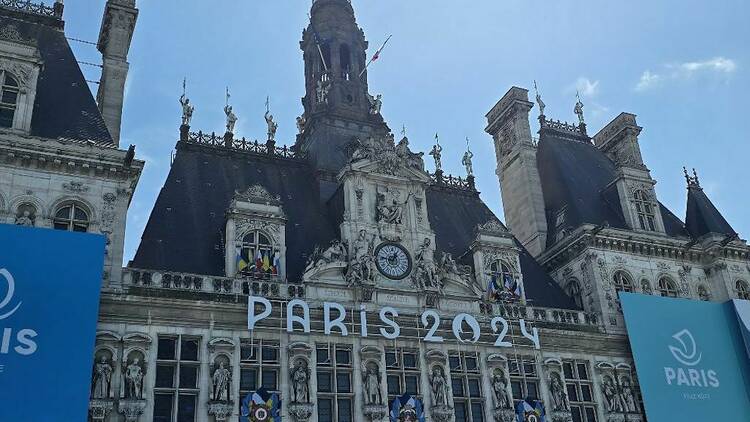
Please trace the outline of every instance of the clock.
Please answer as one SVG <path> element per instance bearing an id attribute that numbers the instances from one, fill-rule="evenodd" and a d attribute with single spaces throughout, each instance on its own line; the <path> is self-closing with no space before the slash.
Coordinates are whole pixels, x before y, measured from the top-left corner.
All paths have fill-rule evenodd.
<path id="1" fill-rule="evenodd" d="M 386 277 L 393 280 L 400 280 L 404 278 L 410 273 L 412 264 L 410 255 L 404 247 L 395 243 L 383 243 L 376 249 L 375 254 L 376 265 L 379 271 Z"/>

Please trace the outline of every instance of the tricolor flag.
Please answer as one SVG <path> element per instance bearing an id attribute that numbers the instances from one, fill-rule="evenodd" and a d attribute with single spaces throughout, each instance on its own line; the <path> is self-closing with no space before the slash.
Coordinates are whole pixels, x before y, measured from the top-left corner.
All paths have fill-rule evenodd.
<path id="1" fill-rule="evenodd" d="M 362 76 L 369 66 L 370 64 L 379 59 L 382 52 L 391 38 L 392 36 L 393 35 L 389 35 L 383 44 L 374 54 L 360 73 L 359 76 L 360 77 Z"/>
<path id="2" fill-rule="evenodd" d="M 242 251 L 240 247 L 236 248 L 237 271 L 240 272 L 247 268 L 248 266 L 248 262 L 242 256 Z"/>
<path id="3" fill-rule="evenodd" d="M 277 250 L 276 252 L 275 250 L 273 260 L 273 264 L 272 273 L 277 276 L 280 272 L 280 254 Z"/>
<path id="4" fill-rule="evenodd" d="M 256 270 L 260 271 L 262 269 L 263 263 L 263 257 L 260 250 L 258 250 L 256 256 L 255 255 L 255 260 Z"/>
<path id="5" fill-rule="evenodd" d="M 518 298 L 522 297 L 521 296 L 521 290 L 520 285 L 512 274 L 504 274 L 504 284 L 505 290 L 513 295 Z"/>
<path id="6" fill-rule="evenodd" d="M 486 292 L 486 296 L 487 300 L 496 300 L 499 287 L 496 280 L 496 275 L 492 274 L 488 283 Z"/>

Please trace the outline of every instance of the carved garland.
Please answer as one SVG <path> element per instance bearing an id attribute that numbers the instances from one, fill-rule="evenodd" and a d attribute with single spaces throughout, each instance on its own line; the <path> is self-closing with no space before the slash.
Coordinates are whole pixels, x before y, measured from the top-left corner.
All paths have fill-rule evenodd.
<path id="1" fill-rule="evenodd" d="M 268 234 L 271 238 L 272 243 L 277 244 L 279 237 L 279 233 L 281 229 L 280 225 L 261 220 L 237 219 L 235 241 L 240 243 L 248 233 L 255 230 L 259 230 Z"/>

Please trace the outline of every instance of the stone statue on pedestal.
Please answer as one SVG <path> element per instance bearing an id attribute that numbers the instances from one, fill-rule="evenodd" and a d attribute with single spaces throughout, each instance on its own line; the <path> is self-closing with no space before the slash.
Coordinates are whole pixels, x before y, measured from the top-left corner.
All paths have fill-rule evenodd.
<path id="1" fill-rule="evenodd" d="M 108 399 L 111 386 L 111 380 L 113 369 L 105 356 L 102 356 L 99 362 L 95 364 L 94 370 L 93 385 L 91 398 L 96 399 Z"/>
<path id="2" fill-rule="evenodd" d="M 296 362 L 296 363 L 291 373 L 292 385 L 293 390 L 292 401 L 294 403 L 310 403 L 309 385 L 310 377 L 310 372 L 305 361 L 301 359 Z"/>
<path id="3" fill-rule="evenodd" d="M 226 117 L 226 127 L 227 133 L 233 134 L 235 127 L 238 118 L 234 112 L 232 106 L 226 104 L 224 110 Z"/>
<path id="4" fill-rule="evenodd" d="M 473 154 L 467 147 L 467 150 L 464 155 L 462 161 L 462 163 L 465 167 L 467 174 L 467 176 L 473 176 L 473 164 L 472 162 Z"/>
<path id="5" fill-rule="evenodd" d="M 267 111 L 264 116 L 267 124 L 267 132 L 268 140 L 270 141 L 274 141 L 278 127 L 278 125 L 273 119 L 273 115 L 268 111 Z"/>
<path id="6" fill-rule="evenodd" d="M 125 398 L 132 399 L 136 399 L 140 400 L 143 399 L 143 381 L 144 375 L 141 367 L 139 358 L 135 358 L 132 363 L 127 366 L 125 372 Z"/>
<path id="7" fill-rule="evenodd" d="M 194 105 L 190 104 L 190 100 L 189 100 L 184 93 L 180 98 L 180 103 L 182 107 L 182 125 L 189 126 L 191 122 L 194 110 Z"/>
<path id="8" fill-rule="evenodd" d="M 370 114 L 373 115 L 377 115 L 381 113 L 382 105 L 382 94 L 378 94 L 375 96 L 373 96 L 367 93 L 367 97 L 370 103 Z"/>
<path id="9" fill-rule="evenodd" d="M 436 172 L 441 171 L 442 171 L 442 165 L 441 158 L 442 148 L 439 143 L 439 140 L 433 147 L 433 148 L 429 154 L 429 155 L 433 156 L 435 163 L 435 168 Z M 438 140 L 438 136 L 436 134 L 436 140 Z"/>
<path id="10" fill-rule="evenodd" d="M 364 384 L 365 396 L 365 404 L 372 405 L 378 405 L 382 404 L 382 395 L 380 385 L 380 375 L 378 366 L 372 361 L 367 367 Z"/>
<path id="11" fill-rule="evenodd" d="M 511 401 L 507 389 L 507 385 L 505 377 L 501 370 L 496 370 L 496 372 L 493 376 L 492 381 L 492 386 L 496 401 L 496 408 L 508 409 L 512 407 Z"/>
<path id="12" fill-rule="evenodd" d="M 212 384 L 213 388 L 212 393 L 212 400 L 217 401 L 230 401 L 230 395 L 229 393 L 230 389 L 231 373 L 225 366 L 225 362 L 220 362 L 219 367 L 214 372 L 212 379 Z"/>
<path id="13" fill-rule="evenodd" d="M 585 124 L 583 108 L 584 106 L 582 102 L 578 93 L 577 94 L 577 101 L 574 108 L 574 113 L 578 116 L 579 122 L 579 124 Z"/>
<path id="14" fill-rule="evenodd" d="M 448 407 L 448 390 L 447 382 L 442 367 L 438 365 L 433 367 L 430 379 L 433 405 L 437 407 Z"/>
<path id="15" fill-rule="evenodd" d="M 552 395 L 552 405 L 553 410 L 566 411 L 570 409 L 568 398 L 558 373 L 552 372 L 550 376 L 550 388 Z"/>

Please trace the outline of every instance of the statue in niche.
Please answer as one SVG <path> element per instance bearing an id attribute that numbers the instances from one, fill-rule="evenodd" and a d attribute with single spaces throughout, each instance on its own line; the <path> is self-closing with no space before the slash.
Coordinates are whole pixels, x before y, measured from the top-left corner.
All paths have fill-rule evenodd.
<path id="1" fill-rule="evenodd" d="M 610 376 L 605 376 L 603 380 L 602 386 L 602 390 L 605 397 L 608 412 L 623 412 L 624 408 L 623 407 L 621 398 L 617 391 L 613 381 Z"/>
<path id="2" fill-rule="evenodd" d="M 310 372 L 307 363 L 304 359 L 298 359 L 291 373 L 292 387 L 292 403 L 310 403 L 309 385 L 310 377 Z"/>
<path id="3" fill-rule="evenodd" d="M 492 380 L 492 386 L 496 401 L 496 407 L 499 408 L 508 409 L 512 407 L 510 398 L 508 394 L 507 388 L 507 384 L 505 376 L 501 369 L 497 369 L 494 374 Z"/>
<path id="4" fill-rule="evenodd" d="M 436 407 L 448 407 L 448 390 L 447 381 L 442 366 L 436 365 L 432 368 L 432 373 L 430 377 L 430 381 L 433 403 Z"/>
<path id="5" fill-rule="evenodd" d="M 629 378 L 625 377 L 621 377 L 621 398 L 622 404 L 626 412 L 636 412 L 638 411 L 636 403 Z"/>
<path id="6" fill-rule="evenodd" d="M 372 405 L 379 405 L 383 403 L 380 385 L 380 371 L 376 362 L 369 362 L 367 366 L 364 383 L 365 395 L 365 404 Z"/>
<path id="7" fill-rule="evenodd" d="M 212 399 L 215 401 L 221 401 L 226 402 L 230 400 L 230 390 L 231 374 L 230 370 L 225 367 L 225 362 L 221 361 L 218 368 L 214 372 L 212 378 Z"/>
<path id="8" fill-rule="evenodd" d="M 570 409 L 568 399 L 566 393 L 559 375 L 557 372 L 552 372 L 550 376 L 550 388 L 552 395 L 552 404 L 553 410 L 566 411 Z"/>
<path id="9" fill-rule="evenodd" d="M 274 141 L 278 127 L 278 123 L 274 122 L 274 118 L 272 114 L 268 110 L 264 115 L 267 125 L 267 135 L 269 141 Z"/>
<path id="10" fill-rule="evenodd" d="M 194 106 L 190 102 L 185 93 L 183 93 L 180 98 L 179 101 L 181 105 L 182 109 L 182 125 L 186 126 L 190 126 L 192 118 L 194 111 Z"/>
<path id="11" fill-rule="evenodd" d="M 408 138 L 405 135 L 399 142 L 396 146 L 396 153 L 399 158 L 408 166 L 416 169 L 422 171 L 424 170 L 423 152 L 415 153 L 410 150 Z"/>
<path id="12" fill-rule="evenodd" d="M 224 110 L 226 117 L 226 127 L 227 133 L 233 134 L 238 117 L 236 115 L 233 111 L 232 105 L 226 105 Z"/>
<path id="13" fill-rule="evenodd" d="M 371 115 L 377 115 L 381 113 L 382 105 L 382 94 L 378 94 L 374 96 L 367 94 L 367 97 L 370 104 L 370 109 L 369 111 Z"/>
<path id="14" fill-rule="evenodd" d="M 400 203 L 400 194 L 396 191 L 388 189 L 385 194 L 383 193 L 377 193 L 377 220 L 380 222 L 384 222 L 390 224 L 402 224 L 403 222 L 404 207 L 408 201 L 408 197 L 404 203 Z"/>
<path id="15" fill-rule="evenodd" d="M 368 238 L 366 230 L 360 230 L 358 238 L 352 243 L 349 258 L 350 258 L 346 276 L 348 282 L 350 286 L 355 285 L 359 285 L 366 281 L 370 282 L 374 281 L 375 273 L 374 244 L 375 234 Z"/>
<path id="16" fill-rule="evenodd" d="M 113 369 L 106 356 L 101 356 L 99 362 L 95 363 L 93 377 L 91 398 L 96 399 L 108 399 L 111 386 L 111 380 Z"/>
<path id="17" fill-rule="evenodd" d="M 135 357 L 132 362 L 125 367 L 125 398 L 139 400 L 143 399 L 143 382 L 144 374 L 138 357 Z"/>
<path id="18" fill-rule="evenodd" d="M 25 226 L 30 227 L 34 226 L 34 219 L 30 211 L 28 210 L 23 210 L 16 218 L 15 220 L 15 224 L 21 226 Z"/>

